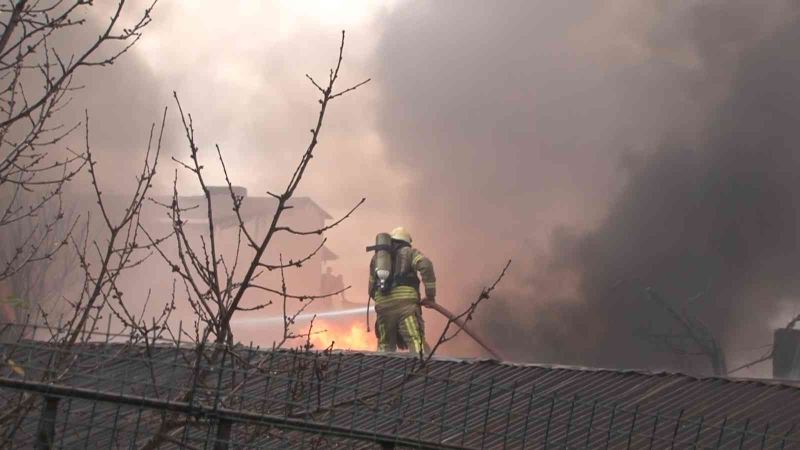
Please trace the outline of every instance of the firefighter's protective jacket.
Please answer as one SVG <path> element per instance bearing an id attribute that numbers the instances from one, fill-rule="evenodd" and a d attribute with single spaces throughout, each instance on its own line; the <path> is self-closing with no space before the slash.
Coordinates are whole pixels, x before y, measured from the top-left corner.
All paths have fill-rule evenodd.
<path id="1" fill-rule="evenodd" d="M 415 352 L 422 354 L 429 351 L 424 335 L 424 324 L 420 309 L 420 280 L 417 273 L 421 276 L 426 298 L 433 300 L 436 295 L 436 280 L 432 262 L 418 250 L 403 242 L 396 242 L 392 254 L 392 272 L 386 290 L 381 290 L 375 274 L 375 258 L 374 254 L 370 265 L 369 296 L 375 299 L 376 323 L 376 334 L 380 351 L 395 351 L 396 346 L 402 349 L 409 348 Z"/>
<path id="2" fill-rule="evenodd" d="M 419 272 L 425 291 L 426 298 L 434 299 L 436 295 L 436 278 L 432 262 L 418 250 L 405 243 L 399 243 L 399 247 L 393 253 L 392 273 L 387 291 L 383 292 L 379 289 L 375 273 L 375 256 L 373 255 L 370 265 L 369 296 L 375 299 L 377 305 L 381 303 L 398 300 L 404 300 L 416 302 L 420 300 L 419 286 L 420 280 L 417 275 Z"/>

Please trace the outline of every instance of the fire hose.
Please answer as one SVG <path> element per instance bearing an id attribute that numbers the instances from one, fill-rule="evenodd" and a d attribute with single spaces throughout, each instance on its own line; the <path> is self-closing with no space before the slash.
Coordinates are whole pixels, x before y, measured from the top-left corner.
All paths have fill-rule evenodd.
<path id="1" fill-rule="evenodd" d="M 465 322 L 443 306 L 435 302 L 431 302 L 426 300 L 420 303 L 424 306 L 430 308 L 438 312 L 448 319 L 452 323 L 456 324 L 460 329 L 466 333 L 477 343 L 482 347 L 494 358 L 499 361 L 502 361 L 502 357 L 482 340 Z"/>
<path id="2" fill-rule="evenodd" d="M 482 347 L 495 359 L 499 361 L 504 360 L 501 356 L 483 341 L 465 322 L 443 306 L 437 303 L 426 300 L 421 300 L 420 305 L 430 308 L 438 312 L 446 318 L 452 323 L 456 324 L 460 329 L 466 333 L 477 343 Z M 371 296 L 368 301 L 367 314 L 367 331 L 369 331 L 369 317 Z"/>
<path id="3" fill-rule="evenodd" d="M 420 304 L 428 308 L 435 310 L 457 326 L 468 335 L 494 358 L 499 361 L 504 360 L 499 354 L 486 344 L 472 328 L 468 326 L 466 322 L 438 303 L 422 300 Z M 298 315 L 292 318 L 293 321 L 310 320 L 316 318 L 321 318 L 345 316 L 364 312 L 363 307 L 349 309 L 316 313 L 307 313 Z M 280 323 L 287 319 L 281 314 L 280 316 L 262 317 L 241 319 L 230 322 L 238 326 L 260 326 L 270 323 Z M 370 298 L 366 309 L 367 319 L 367 331 L 369 331 L 369 313 L 375 309 L 369 305 L 372 299 Z"/>

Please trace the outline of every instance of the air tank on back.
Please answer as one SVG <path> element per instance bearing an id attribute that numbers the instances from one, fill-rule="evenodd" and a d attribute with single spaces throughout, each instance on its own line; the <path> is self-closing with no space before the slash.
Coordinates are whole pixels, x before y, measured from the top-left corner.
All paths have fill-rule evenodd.
<path id="1" fill-rule="evenodd" d="M 392 270 L 391 245 L 391 236 L 387 233 L 380 233 L 376 235 L 375 246 L 372 248 L 376 251 L 375 266 L 375 275 L 379 283 L 380 290 L 385 292 L 388 287 L 387 283 Z"/>

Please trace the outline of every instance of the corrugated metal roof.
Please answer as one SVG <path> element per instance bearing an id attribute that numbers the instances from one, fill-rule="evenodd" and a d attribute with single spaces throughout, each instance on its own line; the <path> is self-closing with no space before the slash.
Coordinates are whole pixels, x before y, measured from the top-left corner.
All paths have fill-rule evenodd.
<path id="1" fill-rule="evenodd" d="M 688 448 L 800 448 L 800 429 L 794 427 L 800 419 L 800 388 L 788 383 L 628 371 L 436 358 L 423 365 L 418 359 L 404 355 L 349 352 L 316 353 L 285 351 L 271 352 L 239 347 L 233 364 L 211 373 L 203 387 L 196 387 L 195 401 L 212 406 L 218 392 L 227 397 L 223 403 L 227 408 L 306 422 L 414 439 L 424 442 L 468 448 L 542 448 L 546 445 L 565 448 Z M 116 344 L 92 344 L 81 348 L 71 374 L 59 384 L 127 395 L 174 399 L 187 390 L 192 371 L 190 348 L 156 347 L 146 359 L 143 348 Z M 135 408 L 78 400 L 62 402 L 59 416 L 64 446 L 112 446 L 113 441 L 127 443 L 152 433 L 160 416 L 141 412 Z M 312 434 L 239 424 L 234 427 L 234 441 L 246 448 L 309 447 Z M 36 380 L 37 368 L 45 363 L 49 351 L 38 343 L 21 350 L 15 360 L 25 361 L 26 376 Z M 213 432 L 207 426 L 198 423 L 185 433 L 188 441 L 201 442 Z M 327 439 L 323 446 L 347 448 L 375 446 L 361 441 L 349 441 L 340 437 Z M 36 424 L 33 418 L 14 439 L 25 446 Z M 2 370 L 0 376 L 20 378 L 9 369 Z M 88 429 L 88 423 L 105 424 Z"/>

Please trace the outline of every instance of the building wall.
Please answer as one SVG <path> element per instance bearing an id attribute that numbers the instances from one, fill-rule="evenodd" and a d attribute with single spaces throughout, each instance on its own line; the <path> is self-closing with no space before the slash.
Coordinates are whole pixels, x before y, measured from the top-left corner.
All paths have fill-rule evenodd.
<path id="1" fill-rule="evenodd" d="M 196 319 L 186 299 L 186 287 L 156 251 L 142 264 L 124 273 L 119 284 L 124 293 L 126 307 L 140 314 L 149 295 L 144 317 L 156 315 L 171 302 L 174 290 L 176 310 L 173 314 L 175 321 L 182 320 L 187 326 Z M 238 237 L 228 193 L 213 198 L 215 223 L 234 225 L 215 229 L 218 255 L 223 258 L 229 270 L 234 270 Z M 319 235 L 295 236 L 285 232 L 276 234 L 262 260 L 264 264 L 278 264 L 281 254 L 285 263 L 303 258 L 315 250 L 324 237 Z M 322 257 L 318 254 L 298 268 L 286 269 L 287 292 L 298 295 L 318 295 L 323 265 Z M 304 231 L 324 227 L 327 215 L 310 200 L 299 198 L 294 203 L 295 207 L 285 211 L 280 225 Z M 207 213 L 202 198 L 180 198 L 181 206 L 199 205 L 200 207 L 183 214 L 183 219 L 188 221 L 186 227 L 193 248 L 202 259 L 202 236 L 208 241 Z M 266 234 L 274 212 L 274 199 L 262 197 L 248 197 L 244 203 L 248 212 L 247 227 L 259 242 Z M 167 235 L 172 231 L 172 224 L 164 208 L 148 202 L 142 210 L 142 223 L 150 234 L 155 238 Z M 273 306 L 254 312 L 239 311 L 236 316 L 269 315 L 281 314 L 281 296 L 250 289 L 240 305 L 249 308 L 272 300 Z M 83 196 L 74 200 L 78 211 L 92 211 L 92 223 L 90 233 L 102 245 L 107 236 L 93 196 Z M 242 237 L 235 280 L 241 279 L 254 252 Z M 280 270 L 263 270 L 256 282 L 280 291 L 281 285 Z M 109 198 L 105 199 L 112 217 L 118 217 L 129 203 L 129 198 Z M 180 264 L 175 239 L 171 238 L 161 245 L 163 251 L 173 263 Z M 66 296 L 74 299 L 78 286 L 74 286 Z M 147 243 L 147 238 L 140 232 L 139 245 Z M 158 199 L 168 204 L 172 199 Z M 61 309 L 65 310 L 67 305 L 63 304 Z"/>

